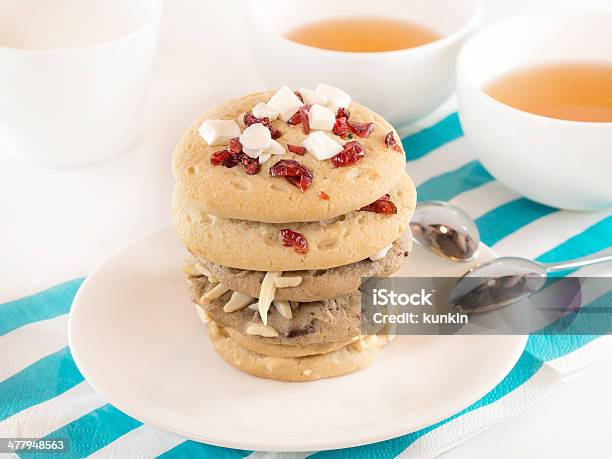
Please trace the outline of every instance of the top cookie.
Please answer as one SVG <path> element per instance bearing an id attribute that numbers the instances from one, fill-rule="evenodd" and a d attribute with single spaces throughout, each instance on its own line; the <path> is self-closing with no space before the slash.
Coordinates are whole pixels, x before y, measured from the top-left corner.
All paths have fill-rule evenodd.
<path id="1" fill-rule="evenodd" d="M 333 218 L 368 205 L 396 187 L 404 174 L 405 156 L 402 149 L 389 147 L 386 142 L 387 135 L 391 132 L 401 146 L 398 135 L 391 125 L 380 116 L 356 102 L 350 103 L 350 122 L 355 123 L 374 123 L 373 132 L 366 138 L 354 137 L 344 139 L 330 132 L 325 133 L 341 145 L 357 140 L 365 149 L 365 156 L 356 164 L 344 167 L 335 167 L 331 160 L 318 160 L 309 152 L 303 155 L 298 155 L 287 150 L 287 145 L 301 146 L 307 136 L 304 132 L 301 124 L 291 125 L 279 119 L 269 123 L 283 134 L 277 140 L 285 149 L 285 154 L 272 156 L 256 175 L 248 175 L 241 165 L 231 168 L 211 164 L 211 157 L 214 153 L 224 149 L 225 145 L 209 146 L 199 133 L 199 128 L 205 120 L 234 120 L 244 132 L 244 114 L 251 111 L 258 103 L 269 101 L 274 92 L 252 94 L 229 101 L 211 109 L 185 133 L 175 150 L 173 160 L 173 169 L 177 187 L 181 192 L 199 203 L 205 211 L 219 217 L 273 223 L 318 221 Z M 280 160 L 296 160 L 312 173 L 312 184 L 303 192 L 284 177 L 272 177 L 269 169 Z"/>

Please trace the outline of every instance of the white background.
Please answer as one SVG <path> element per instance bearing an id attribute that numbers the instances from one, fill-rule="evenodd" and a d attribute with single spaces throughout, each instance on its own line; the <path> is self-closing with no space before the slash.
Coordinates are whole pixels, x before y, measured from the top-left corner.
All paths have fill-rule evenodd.
<path id="1" fill-rule="evenodd" d="M 170 222 L 169 198 L 173 182 L 169 165 L 173 148 L 182 131 L 210 105 L 241 93 L 264 89 L 251 68 L 240 0 L 167 0 L 160 45 L 144 119 L 142 138 L 132 149 L 105 163 L 75 170 L 49 170 L 28 166 L 0 155 L 0 297 L 19 291 L 23 294 L 91 272 L 94 266 L 127 242 Z M 612 380 L 612 364 L 608 363 L 590 369 L 526 412 L 495 427 L 446 454 L 448 458 L 531 457 L 599 457 L 609 453 L 609 438 L 612 433 L 610 410 L 612 399 L 608 389 Z M 485 22 L 489 23 L 514 15 L 545 8 L 590 7 L 612 7 L 612 0 L 513 0 L 485 0 Z"/>

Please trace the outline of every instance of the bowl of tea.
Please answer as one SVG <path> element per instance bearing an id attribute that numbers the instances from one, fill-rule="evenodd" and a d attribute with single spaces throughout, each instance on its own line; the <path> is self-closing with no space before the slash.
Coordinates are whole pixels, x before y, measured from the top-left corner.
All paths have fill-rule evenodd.
<path id="1" fill-rule="evenodd" d="M 381 114 L 397 126 L 413 122 L 432 111 L 448 97 L 454 89 L 455 63 L 460 47 L 477 25 L 480 17 L 480 0 L 344 0 L 295 0 L 291 1 L 269 0 L 250 0 L 248 6 L 250 44 L 258 73 L 268 88 L 276 88 L 288 84 L 295 88 L 313 88 L 322 83 L 343 88 L 356 100 Z"/>
<path id="2" fill-rule="evenodd" d="M 573 210 L 594 210 L 612 207 L 612 13 L 545 13 L 521 17 L 490 27 L 470 39 L 462 49 L 457 64 L 459 115 L 464 132 L 485 168 L 498 180 L 518 193 L 549 206 Z"/>

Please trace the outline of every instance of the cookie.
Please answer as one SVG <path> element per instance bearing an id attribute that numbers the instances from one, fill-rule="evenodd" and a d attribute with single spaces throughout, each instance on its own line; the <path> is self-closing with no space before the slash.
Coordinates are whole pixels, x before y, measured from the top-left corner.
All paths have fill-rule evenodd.
<path id="1" fill-rule="evenodd" d="M 276 357 L 263 355 L 243 347 L 222 328 L 214 322 L 209 322 L 208 327 L 209 336 L 215 348 L 225 361 L 236 368 L 251 375 L 263 378 L 292 382 L 310 381 L 348 374 L 364 368 L 372 364 L 382 348 L 389 342 L 387 336 L 372 335 L 326 354 L 301 357 Z"/>
<path id="2" fill-rule="evenodd" d="M 412 239 L 409 230 L 393 243 L 392 247 L 384 258 L 374 261 L 367 259 L 350 264 L 328 269 L 290 272 L 287 276 L 298 276 L 302 278 L 301 283 L 296 287 L 280 288 L 276 290 L 275 299 L 305 302 L 317 301 L 332 298 L 349 294 L 358 290 L 361 283 L 362 278 L 379 277 L 387 277 L 397 271 L 405 261 L 412 248 Z M 215 279 L 232 289 L 253 297 L 258 296 L 265 273 L 231 268 L 210 262 L 201 258 L 196 258 L 197 262 L 211 272 Z"/>
<path id="3" fill-rule="evenodd" d="M 359 292 L 355 292 L 349 295 L 327 300 L 299 304 L 299 307 L 292 311 L 293 317 L 289 319 L 283 317 L 273 305 L 268 313 L 268 325 L 278 332 L 278 337 L 255 337 L 268 344 L 296 345 L 301 346 L 322 343 L 332 343 L 346 341 L 361 334 L 361 297 Z M 244 335 L 248 335 L 247 329 L 251 324 L 262 323 L 258 313 L 248 308 L 229 313 L 223 310 L 224 305 L 230 300 L 232 292 L 229 291 L 209 303 L 201 302 L 201 296 L 212 288 L 206 277 L 188 279 L 193 302 L 201 305 L 212 320 L 225 327 L 230 327 Z"/>
<path id="4" fill-rule="evenodd" d="M 234 120 L 240 125 L 244 113 L 251 110 L 258 102 L 268 102 L 274 92 L 252 94 L 232 100 L 211 109 L 185 133 L 175 150 L 172 163 L 177 189 L 180 195 L 200 205 L 197 211 L 223 218 L 275 223 L 319 221 L 331 219 L 358 209 L 373 202 L 396 187 L 403 175 L 406 159 L 403 151 L 398 152 L 386 147 L 385 138 L 390 131 L 399 139 L 398 135 L 392 126 L 379 115 L 354 101 L 350 106 L 351 122 L 374 122 L 374 132 L 366 139 L 356 138 L 365 149 L 365 158 L 350 167 L 334 167 L 330 160 L 319 161 L 308 152 L 303 157 L 287 151 L 281 156 L 275 156 L 263 165 L 257 175 L 247 175 L 243 167 L 229 168 L 211 165 L 210 160 L 212 153 L 222 150 L 224 146 L 209 146 L 198 131 L 203 121 L 219 119 Z M 284 177 L 270 177 L 269 170 L 280 159 L 296 160 L 309 169 L 313 177 L 311 186 L 304 192 L 292 185 Z M 277 119 L 271 125 L 283 132 L 278 141 L 284 148 L 289 144 L 300 146 L 306 137 L 300 125 L 292 126 Z M 319 192 L 324 192 L 330 199 L 324 200 L 319 197 Z M 342 145 L 348 141 L 331 134 Z"/>
<path id="5" fill-rule="evenodd" d="M 225 328 L 225 330 L 230 337 L 239 343 L 243 347 L 251 351 L 268 356 L 279 357 L 304 357 L 304 356 L 325 354 L 345 346 L 355 341 L 355 339 L 337 343 L 317 343 L 301 346 L 293 345 L 269 344 L 256 337 L 242 334 L 231 328 Z"/>
<path id="6" fill-rule="evenodd" d="M 189 251 L 196 256 L 226 267 L 257 271 L 286 271 L 327 269 L 361 261 L 376 253 L 399 238 L 406 230 L 415 207 L 416 196 L 414 186 L 409 176 L 402 172 L 402 179 L 395 189 L 389 190 L 390 198 L 397 208 L 397 213 L 389 215 L 366 211 L 355 211 L 333 218 L 317 222 L 275 224 L 222 218 L 206 213 L 201 204 L 176 190 L 173 197 L 173 212 L 177 234 Z M 308 251 L 304 254 L 297 253 L 294 249 L 283 245 L 281 229 L 290 229 L 303 235 L 308 243 Z"/>

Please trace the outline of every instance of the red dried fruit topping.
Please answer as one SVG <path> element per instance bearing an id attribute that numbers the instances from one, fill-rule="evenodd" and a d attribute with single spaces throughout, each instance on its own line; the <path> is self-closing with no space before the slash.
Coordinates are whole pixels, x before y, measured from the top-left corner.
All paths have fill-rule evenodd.
<path id="1" fill-rule="evenodd" d="M 320 199 L 328 201 L 330 198 L 328 194 L 322 191 L 319 191 L 318 196 Z"/>
<path id="2" fill-rule="evenodd" d="M 373 212 L 381 214 L 397 214 L 397 208 L 395 204 L 390 201 L 390 195 L 387 194 L 382 197 L 376 201 L 358 210 L 362 211 L 366 211 Z"/>
<path id="3" fill-rule="evenodd" d="M 294 91 L 294 93 L 303 104 L 304 102 L 304 100 L 302 95 L 299 91 L 295 90 L 297 91 Z"/>
<path id="4" fill-rule="evenodd" d="M 228 150 L 232 153 L 236 154 L 242 152 L 243 147 L 241 143 L 238 138 L 233 138 L 229 140 L 229 143 Z"/>
<path id="5" fill-rule="evenodd" d="M 224 150 L 218 151 L 212 154 L 210 159 L 210 163 L 216 166 L 221 165 L 227 168 L 232 168 L 240 164 L 244 166 L 248 175 L 254 175 L 260 172 L 261 166 L 258 159 L 251 158 L 242 151 L 242 144 L 240 143 L 238 138 L 231 138 L 228 146 Z"/>
<path id="6" fill-rule="evenodd" d="M 286 122 L 290 125 L 296 125 L 300 123 L 301 121 L 301 113 L 299 110 Z"/>
<path id="7" fill-rule="evenodd" d="M 284 177 L 292 184 L 297 187 L 303 192 L 309 188 L 312 182 L 312 173 L 307 168 L 297 161 L 293 160 L 280 160 L 270 168 L 269 173 L 271 177 Z"/>
<path id="8" fill-rule="evenodd" d="M 252 112 L 246 112 L 243 118 L 243 121 L 246 127 L 248 127 L 254 124 L 260 123 L 267 127 L 271 134 L 272 139 L 276 140 L 282 136 L 282 134 L 279 130 L 272 126 L 270 120 L 266 117 L 262 118 L 258 118 L 254 116 Z"/>
<path id="9" fill-rule="evenodd" d="M 299 111 L 304 134 L 308 135 L 310 133 L 309 116 L 309 111 L 311 107 L 311 105 L 303 105 L 300 109 Z"/>
<path id="10" fill-rule="evenodd" d="M 349 127 L 352 132 L 361 138 L 366 138 L 370 136 L 374 129 L 374 123 L 367 123 L 351 122 L 347 121 Z"/>
<path id="11" fill-rule="evenodd" d="M 216 152 L 212 154 L 210 159 L 210 163 L 214 165 L 220 165 L 223 161 L 224 160 L 232 154 L 226 150 L 222 150 Z"/>
<path id="12" fill-rule="evenodd" d="M 245 168 L 247 175 L 254 175 L 260 172 L 261 166 L 257 158 L 252 158 L 244 153 L 239 154 L 240 161 Z"/>
<path id="13" fill-rule="evenodd" d="M 339 153 L 330 159 L 335 167 L 345 167 L 350 166 L 355 164 L 365 157 L 365 151 L 363 147 L 359 142 L 355 141 L 351 141 L 346 143 L 343 150 Z"/>
<path id="14" fill-rule="evenodd" d="M 348 123 L 348 121 L 346 117 L 341 117 L 337 118 L 332 130 L 334 134 L 344 138 L 348 135 L 351 129 Z"/>
<path id="15" fill-rule="evenodd" d="M 385 139 L 385 143 L 387 147 L 393 149 L 393 150 L 401 153 L 402 151 L 400 146 L 395 139 L 394 134 L 391 130 L 387 135 Z"/>
<path id="16" fill-rule="evenodd" d="M 279 231 L 282 239 L 283 246 L 288 247 L 293 247 L 296 253 L 302 254 L 306 254 L 308 251 L 308 243 L 306 239 L 303 234 L 294 231 L 290 229 L 283 229 Z"/>
<path id="17" fill-rule="evenodd" d="M 340 107 L 337 112 L 336 117 L 337 119 L 343 117 L 347 119 L 347 121 L 350 116 L 350 115 L 349 111 L 346 108 Z"/>
<path id="18" fill-rule="evenodd" d="M 248 111 L 250 112 L 246 112 L 243 118 L 243 121 L 246 127 L 248 127 L 254 124 L 261 123 L 265 125 L 270 123 L 268 118 L 263 118 L 261 119 L 254 116 L 252 112 Z"/>
<path id="19" fill-rule="evenodd" d="M 295 145 L 287 144 L 287 149 L 291 152 L 298 155 L 302 156 L 305 155 L 307 151 L 305 147 Z"/>

